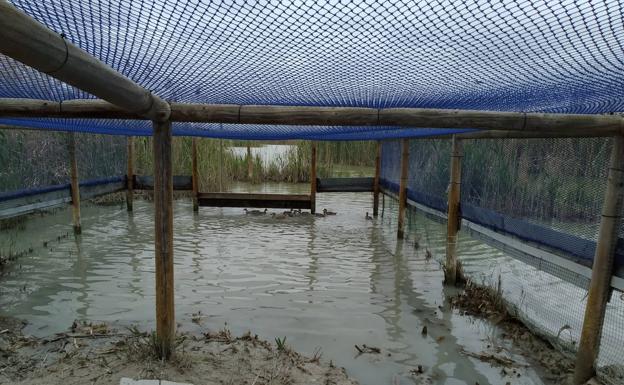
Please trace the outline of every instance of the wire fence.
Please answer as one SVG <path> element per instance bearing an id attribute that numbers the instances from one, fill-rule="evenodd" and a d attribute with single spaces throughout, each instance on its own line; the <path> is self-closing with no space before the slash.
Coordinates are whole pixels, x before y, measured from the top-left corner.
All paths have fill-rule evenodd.
<path id="1" fill-rule="evenodd" d="M 42 187 L 65 184 L 70 182 L 70 162 L 68 150 L 69 134 L 59 132 L 0 130 L 0 192 L 5 192 Z M 78 168 L 79 180 L 86 180 L 117 176 L 122 176 L 126 174 L 127 154 L 126 137 L 86 134 L 76 133 L 76 156 Z"/>
<path id="2" fill-rule="evenodd" d="M 605 188 L 612 139 L 528 139 L 463 141 L 461 205 L 464 218 L 529 245 L 535 246 L 585 265 L 591 265 Z M 467 229 L 461 231 L 458 252 L 466 274 L 472 281 L 496 288 L 500 281 L 503 296 L 511 311 L 531 329 L 549 340 L 562 351 L 573 353 L 578 345 L 583 321 L 589 278 L 560 266 Z M 443 213 L 446 209 L 451 144 L 449 140 L 419 139 L 410 141 L 408 199 Z M 614 291 L 608 304 L 597 365 L 601 380 L 608 384 L 623 383 L 624 373 L 621 357 L 624 353 L 624 294 Z M 388 141 L 383 143 L 381 176 L 383 185 L 391 190 L 398 188 L 400 171 L 400 141 Z M 430 221 L 421 214 L 411 209 L 408 213 L 409 237 L 418 238 L 421 244 L 427 244 L 427 234 L 445 230 L 443 225 Z M 432 254 L 442 263 L 446 252 L 441 248 Z M 393 213 L 393 201 L 386 211 Z"/>

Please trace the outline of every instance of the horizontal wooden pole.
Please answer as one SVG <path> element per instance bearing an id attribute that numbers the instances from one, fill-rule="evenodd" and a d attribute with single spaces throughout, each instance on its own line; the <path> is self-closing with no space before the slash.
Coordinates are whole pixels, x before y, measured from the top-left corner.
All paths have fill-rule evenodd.
<path id="1" fill-rule="evenodd" d="M 168 103 L 161 99 L 85 51 L 69 42 L 62 36 L 18 9 L 6 0 L 0 0 L 0 52 L 37 70 L 98 97 L 137 115 L 153 121 L 166 121 L 170 112 Z M 42 107 L 54 109 L 55 105 Z"/>
<path id="2" fill-rule="evenodd" d="M 617 115 L 559 114 L 461 110 L 426 109 L 416 108 L 396 108 L 384 109 L 349 107 L 279 106 L 260 106 L 205 104 L 171 103 L 171 120 L 178 122 L 196 122 L 242 124 L 345 126 L 390 126 L 416 128 L 469 128 L 486 130 L 511 131 L 519 137 L 525 133 L 525 138 L 540 135 L 555 136 L 560 133 L 570 133 L 570 135 L 605 136 L 622 132 L 624 125 L 624 117 Z M 102 100 L 73 100 L 60 102 L 26 99 L 0 99 L 0 117 L 28 117 L 32 118 L 51 117 L 74 118 L 131 119 L 145 119 L 145 117 L 127 111 Z M 483 133 L 460 134 L 462 139 L 468 139 L 470 135 L 481 138 Z M 512 134 L 494 134 L 500 137 Z"/>
<path id="3" fill-rule="evenodd" d="M 540 132 L 532 131 L 505 131 L 497 130 L 473 132 L 454 135 L 459 139 L 465 140 L 484 139 L 509 139 L 552 138 L 559 138 L 566 137 L 570 138 L 609 137 L 624 133 L 624 129 L 620 128 L 598 128 L 590 130 L 588 129 L 580 130 L 576 129 L 555 131 L 544 131 Z M 431 136 L 426 138 L 436 138 L 451 139 L 452 135 L 446 135 L 442 136 Z"/>

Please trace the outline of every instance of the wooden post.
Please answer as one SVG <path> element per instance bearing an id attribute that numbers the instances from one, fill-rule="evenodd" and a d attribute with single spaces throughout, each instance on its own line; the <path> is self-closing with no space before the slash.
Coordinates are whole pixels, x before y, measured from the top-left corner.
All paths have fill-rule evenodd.
<path id="1" fill-rule="evenodd" d="M 73 220 L 73 228 L 75 234 L 81 234 L 81 224 L 80 201 L 80 195 L 77 165 L 75 135 L 72 131 L 69 135 L 69 144 L 68 149 L 70 159 L 71 181 L 72 214 Z"/>
<path id="2" fill-rule="evenodd" d="M 606 189 L 597 243 L 595 253 L 582 331 L 576 361 L 574 380 L 574 384 L 583 384 L 595 375 L 595 363 L 598 356 L 601 337 L 607 302 L 610 295 L 610 289 L 614 260 L 614 256 L 622 212 L 622 204 L 624 188 L 624 136 L 615 136 L 613 145 Z"/>
<path id="3" fill-rule="evenodd" d="M 310 176 L 311 190 L 310 194 L 311 204 L 311 212 L 313 215 L 316 211 L 316 201 L 317 179 L 317 172 L 316 168 L 317 164 L 317 147 L 315 142 L 312 142 L 311 153 L 311 169 Z"/>
<path id="4" fill-rule="evenodd" d="M 198 213 L 199 207 L 198 203 L 199 183 L 198 169 L 197 148 L 197 138 L 193 136 L 192 141 L 192 179 L 193 211 Z"/>
<path id="5" fill-rule="evenodd" d="M 377 148 L 375 162 L 376 167 L 375 170 L 374 185 L 373 208 L 373 216 L 376 217 L 378 216 L 379 197 L 380 189 L 379 183 L 380 179 L 381 155 L 381 141 L 377 141 Z"/>
<path id="6" fill-rule="evenodd" d="M 454 286 L 457 281 L 457 257 L 456 253 L 457 241 L 457 235 L 460 225 L 461 218 L 460 213 L 461 173 L 462 145 L 461 140 L 453 134 L 452 141 L 450 173 L 450 178 L 448 194 L 447 238 L 445 269 L 445 282 Z"/>
<path id="7" fill-rule="evenodd" d="M 253 174 L 253 160 L 251 150 L 251 148 L 249 144 L 247 146 L 247 156 L 248 172 L 248 176 L 249 182 L 252 182 Z"/>
<path id="8" fill-rule="evenodd" d="M 126 195 L 127 211 L 133 211 L 133 195 L 134 169 L 133 165 L 134 161 L 134 142 L 132 136 L 128 136 L 127 139 L 127 188 Z"/>
<path id="9" fill-rule="evenodd" d="M 173 197 L 172 160 L 172 141 L 171 122 L 153 122 L 154 182 L 155 237 L 156 294 L 156 327 L 158 348 L 161 358 L 166 358 L 170 356 L 173 347 L 175 334 L 174 291 L 173 238 L 173 211 L 172 207 Z"/>
<path id="10" fill-rule="evenodd" d="M 400 182 L 399 195 L 399 205 L 398 222 L 397 239 L 404 239 L 404 232 L 405 212 L 407 201 L 407 189 L 408 175 L 409 153 L 409 139 L 405 138 L 402 141 L 401 170 Z"/>

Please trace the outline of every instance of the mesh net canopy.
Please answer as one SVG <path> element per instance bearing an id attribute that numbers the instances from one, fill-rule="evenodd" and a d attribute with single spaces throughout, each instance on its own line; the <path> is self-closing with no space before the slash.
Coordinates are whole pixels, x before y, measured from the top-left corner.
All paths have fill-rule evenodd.
<path id="1" fill-rule="evenodd" d="M 411 1 L 213 1 L 202 0 L 152 1 L 119 0 L 67 1 L 12 0 L 14 5 L 108 65 L 166 100 L 179 102 L 327 106 L 454 108 L 462 109 L 599 114 L 622 110 L 624 82 L 624 13 L 619 0 L 602 0 L 587 2 L 539 0 L 535 1 L 483 0 L 467 2 L 457 0 Z M 338 140 L 370 139 L 431 135 L 431 131 L 401 130 L 391 127 L 343 127 L 251 126 L 177 123 L 173 134 L 252 139 L 315 139 Z M 6 57 L 0 55 L 0 97 L 60 100 L 93 97 Z M 146 122 L 70 120 L 12 120 L 11 124 L 29 125 L 36 123 L 43 128 L 148 136 L 151 130 Z"/>

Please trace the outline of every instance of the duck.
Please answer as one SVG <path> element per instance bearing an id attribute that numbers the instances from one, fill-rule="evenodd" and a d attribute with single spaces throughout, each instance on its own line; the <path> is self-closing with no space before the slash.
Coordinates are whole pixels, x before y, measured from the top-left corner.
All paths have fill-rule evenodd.
<path id="1" fill-rule="evenodd" d="M 286 219 L 288 217 L 287 215 L 283 213 L 281 214 L 271 213 L 272 218 L 275 219 Z"/>
<path id="2" fill-rule="evenodd" d="M 245 208 L 244 210 L 247 216 L 248 215 L 264 215 L 267 213 L 268 209 L 265 208 L 264 211 L 256 210 L 249 210 Z"/>
<path id="3" fill-rule="evenodd" d="M 306 211 L 307 212 L 303 212 L 300 208 L 298 211 L 298 215 L 303 216 L 307 216 L 311 215 L 311 213 Z"/>
<path id="4" fill-rule="evenodd" d="M 366 212 L 366 214 L 365 219 L 368 220 L 373 220 L 373 217 L 370 216 L 368 212 Z"/>
<path id="5" fill-rule="evenodd" d="M 323 209 L 323 214 L 327 216 L 331 215 L 335 215 L 338 213 L 329 211 L 327 209 Z"/>
<path id="6" fill-rule="evenodd" d="M 326 214 L 324 213 L 314 213 L 314 216 L 317 217 L 322 218 L 326 216 Z"/>

